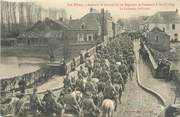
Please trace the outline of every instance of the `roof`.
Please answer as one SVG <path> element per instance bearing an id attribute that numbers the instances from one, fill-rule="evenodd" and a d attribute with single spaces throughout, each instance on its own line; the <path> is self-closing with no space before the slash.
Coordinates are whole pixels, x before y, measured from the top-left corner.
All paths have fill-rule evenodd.
<path id="1" fill-rule="evenodd" d="M 38 31 L 34 32 L 30 31 L 29 32 L 25 32 L 19 35 L 18 38 L 62 38 L 63 34 L 63 31 Z"/>
<path id="2" fill-rule="evenodd" d="M 63 33 L 63 29 L 64 30 L 70 29 L 69 28 L 66 24 L 61 21 L 55 21 L 48 18 L 47 18 L 43 21 L 39 21 L 33 25 L 33 26 L 22 33 L 17 37 L 20 38 L 61 38 Z"/>
<path id="3" fill-rule="evenodd" d="M 162 12 L 157 12 L 157 13 L 149 17 L 145 22 L 146 23 L 180 23 L 180 18 L 177 13 L 176 11 L 160 11 Z"/>
<path id="4" fill-rule="evenodd" d="M 100 18 L 99 13 L 89 13 L 87 14 L 80 19 L 72 20 L 69 21 L 69 25 L 71 29 L 76 30 L 98 30 L 100 23 Z M 84 29 L 81 28 L 81 25 L 84 24 Z"/>
<path id="5" fill-rule="evenodd" d="M 14 41 L 18 39 L 15 38 L 1 38 L 1 41 Z"/>
<path id="6" fill-rule="evenodd" d="M 157 32 L 160 34 L 162 33 L 165 34 L 165 35 L 170 37 L 167 33 L 163 31 L 159 28 L 158 27 L 154 27 L 150 32 L 150 33 Z"/>

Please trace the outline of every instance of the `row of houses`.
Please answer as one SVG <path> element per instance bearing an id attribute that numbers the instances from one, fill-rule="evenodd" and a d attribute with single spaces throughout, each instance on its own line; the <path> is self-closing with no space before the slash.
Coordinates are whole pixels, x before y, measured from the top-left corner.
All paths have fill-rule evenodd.
<path id="1" fill-rule="evenodd" d="M 68 21 L 61 18 L 60 19 L 56 21 L 49 18 L 47 18 L 43 21 L 39 21 L 36 23 L 30 28 L 19 34 L 17 38 L 17 42 L 13 44 L 6 40 L 4 40 L 4 44 L 16 45 L 16 43 L 19 45 L 35 45 L 39 46 L 43 45 L 47 45 L 48 41 L 55 40 L 68 40 L 75 43 L 78 42 L 88 42 L 95 43 L 99 41 L 102 41 L 102 36 L 107 38 L 111 38 L 115 36 L 115 24 L 112 19 L 111 14 L 103 9 L 102 8 L 100 12 L 92 8 L 91 8 L 89 13 L 88 13 L 79 19 L 73 19 L 71 15 Z"/>
<path id="2" fill-rule="evenodd" d="M 179 38 L 180 30 L 180 17 L 178 13 L 178 9 L 174 10 L 176 11 L 162 11 L 158 12 L 153 15 L 149 17 L 144 21 L 140 24 L 140 30 L 141 30 L 145 32 L 145 36 L 147 37 L 148 36 L 147 33 L 152 30 L 152 29 L 156 27 L 163 31 L 164 32 L 168 35 L 170 36 L 170 41 L 180 41 L 180 36 Z"/>

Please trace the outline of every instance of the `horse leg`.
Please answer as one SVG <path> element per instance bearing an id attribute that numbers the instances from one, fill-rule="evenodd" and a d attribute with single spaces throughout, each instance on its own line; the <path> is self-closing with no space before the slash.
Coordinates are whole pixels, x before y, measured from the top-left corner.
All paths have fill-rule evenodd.
<path id="1" fill-rule="evenodd" d="M 103 111 L 102 117 L 106 117 L 106 112 Z"/>
<path id="2" fill-rule="evenodd" d="M 108 113 L 108 117 L 112 117 L 110 110 Z"/>
<path id="3" fill-rule="evenodd" d="M 119 102 L 121 105 L 121 101 L 122 91 L 120 88 L 119 93 Z"/>

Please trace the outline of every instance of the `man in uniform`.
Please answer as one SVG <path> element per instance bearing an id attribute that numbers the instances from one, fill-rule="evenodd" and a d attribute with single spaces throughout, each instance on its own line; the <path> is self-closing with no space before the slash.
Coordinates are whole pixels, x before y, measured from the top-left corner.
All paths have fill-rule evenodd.
<path id="1" fill-rule="evenodd" d="M 78 78 L 83 79 L 86 75 L 85 71 L 84 71 L 82 66 L 80 66 L 80 70 L 78 72 Z"/>
<path id="2" fill-rule="evenodd" d="M 93 100 L 92 97 L 91 93 L 90 92 L 86 92 L 84 98 L 82 102 L 82 107 L 84 115 L 84 117 L 98 117 L 99 112 L 100 114 L 100 109 L 95 105 Z"/>
<path id="3" fill-rule="evenodd" d="M 37 93 L 36 95 L 37 90 L 35 87 L 33 90 L 33 94 L 30 95 L 30 106 L 34 117 L 35 116 L 36 116 L 38 111 L 40 111 L 42 107 L 42 105 L 40 99 L 39 100 Z"/>
<path id="4" fill-rule="evenodd" d="M 92 82 L 90 77 L 88 77 L 85 87 L 85 92 L 89 92 L 94 93 L 96 92 L 96 87 L 94 83 Z"/>
<path id="5" fill-rule="evenodd" d="M 119 70 L 122 75 L 123 80 L 125 84 L 126 84 L 128 76 L 127 66 L 126 66 L 124 62 L 121 62 L 123 63 L 119 66 Z"/>
<path id="6" fill-rule="evenodd" d="M 111 78 L 109 71 L 108 71 L 104 69 L 103 69 L 101 73 L 101 75 L 100 80 L 103 82 L 105 82 L 112 79 Z"/>
<path id="7" fill-rule="evenodd" d="M 105 99 L 110 99 L 115 101 L 115 111 L 117 108 L 117 92 L 115 88 L 113 86 L 110 80 L 108 80 L 107 83 L 106 87 L 105 87 L 103 92 L 104 98 Z"/>
<path id="8" fill-rule="evenodd" d="M 124 83 L 121 73 L 117 70 L 119 69 L 115 69 L 115 70 L 112 76 L 112 83 L 114 84 L 118 84 L 122 86 L 123 90 L 123 92 L 125 87 Z"/>
<path id="9" fill-rule="evenodd" d="M 71 79 L 68 73 L 66 76 L 66 77 L 63 82 L 64 84 L 64 88 L 68 87 L 72 87 L 72 84 Z"/>
<path id="10" fill-rule="evenodd" d="M 93 66 L 91 60 L 89 58 L 87 65 L 89 75 L 91 76 L 92 70 L 93 70 Z"/>
<path id="11" fill-rule="evenodd" d="M 19 81 L 18 86 L 19 84 L 19 88 L 22 94 L 23 93 L 24 94 L 25 93 L 26 83 L 24 79 L 23 78 Z"/>
<path id="12" fill-rule="evenodd" d="M 72 91 L 70 87 L 68 89 L 67 87 L 64 91 L 64 99 L 63 100 L 65 105 L 66 103 L 66 111 L 74 111 L 78 116 L 79 117 L 80 117 L 80 107 L 78 103 L 78 101 L 77 101 L 75 96 L 71 95 L 71 91 Z"/>
<path id="13" fill-rule="evenodd" d="M 55 112 L 56 112 L 56 109 L 58 108 L 56 108 L 58 104 L 57 103 L 55 99 L 55 97 L 52 91 L 51 90 L 47 90 L 46 94 L 44 96 L 42 101 L 45 103 L 45 110 L 48 115 L 50 115 Z"/>

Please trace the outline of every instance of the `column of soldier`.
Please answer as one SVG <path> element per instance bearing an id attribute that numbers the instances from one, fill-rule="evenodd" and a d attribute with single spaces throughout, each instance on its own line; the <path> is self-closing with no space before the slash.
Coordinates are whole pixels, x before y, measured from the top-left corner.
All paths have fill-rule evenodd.
<path id="1" fill-rule="evenodd" d="M 126 37 L 119 39 L 120 38 L 115 39 L 109 43 L 106 47 L 102 47 L 96 54 L 93 61 L 89 58 L 86 59 L 85 67 L 81 66 L 78 72 L 78 78 L 71 77 L 68 73 L 64 81 L 64 86 L 62 91 L 60 91 L 60 95 L 56 95 L 50 90 L 48 90 L 41 100 L 36 93 L 38 89 L 34 89 L 33 93 L 30 97 L 30 106 L 29 110 L 32 115 L 35 116 L 41 115 L 45 116 L 50 116 L 55 115 L 60 116 L 63 114 L 67 113 L 75 115 L 79 117 L 96 117 L 100 115 L 104 108 L 100 109 L 106 99 L 107 102 L 107 99 L 113 101 L 114 107 L 116 112 L 118 103 L 121 104 L 121 96 L 125 90 L 125 86 L 128 80 L 128 75 L 134 60 L 133 43 L 127 35 Z M 27 115 L 27 110 L 22 108 L 21 106 L 21 110 L 17 111 L 22 115 L 26 113 Z"/>

